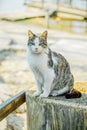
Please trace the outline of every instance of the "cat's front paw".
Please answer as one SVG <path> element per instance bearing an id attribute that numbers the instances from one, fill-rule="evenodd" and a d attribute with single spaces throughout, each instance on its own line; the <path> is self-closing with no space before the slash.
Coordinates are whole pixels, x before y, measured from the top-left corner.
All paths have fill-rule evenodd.
<path id="1" fill-rule="evenodd" d="M 42 98 L 45 98 L 49 96 L 48 94 L 43 93 L 39 96 Z"/>
<path id="2" fill-rule="evenodd" d="M 50 95 L 53 96 L 57 96 L 58 94 L 58 92 L 54 90 L 55 91 L 52 91 Z"/>
<path id="3" fill-rule="evenodd" d="M 40 96 L 41 92 L 37 91 L 32 95 L 35 97 L 36 97 Z"/>

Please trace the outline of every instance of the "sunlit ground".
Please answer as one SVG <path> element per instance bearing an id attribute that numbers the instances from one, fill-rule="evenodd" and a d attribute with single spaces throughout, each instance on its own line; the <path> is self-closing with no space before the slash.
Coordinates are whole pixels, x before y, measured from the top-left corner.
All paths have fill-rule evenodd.
<path id="1" fill-rule="evenodd" d="M 87 93 L 87 82 L 75 82 L 74 84 L 74 88 L 80 91 L 80 92 Z"/>
<path id="2" fill-rule="evenodd" d="M 84 28 L 84 25 L 85 21 L 78 21 L 70 20 L 72 21 L 68 20 L 63 20 L 58 17 L 51 17 L 49 20 L 49 25 L 48 25 L 50 29 L 54 29 L 58 30 L 65 31 L 72 33 L 77 33 L 83 35 L 81 34 L 86 35 L 87 35 L 87 30 L 85 26 Z M 47 26 L 47 22 L 45 18 L 43 17 L 38 17 L 40 18 L 36 17 L 38 18 L 27 19 L 19 20 L 18 22 L 25 24 L 30 24 L 31 23 L 41 26 L 46 27 Z M 76 24 L 80 25 L 78 26 L 74 24 Z"/>

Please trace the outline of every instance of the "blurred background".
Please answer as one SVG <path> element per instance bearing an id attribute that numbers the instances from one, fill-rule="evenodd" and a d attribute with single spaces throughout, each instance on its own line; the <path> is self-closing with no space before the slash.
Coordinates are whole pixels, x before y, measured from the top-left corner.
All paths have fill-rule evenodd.
<path id="1" fill-rule="evenodd" d="M 54 28 L 66 30 L 67 28 L 67 31 L 80 33 L 83 34 L 83 33 L 86 34 L 87 32 L 87 21 L 86 23 L 87 17 L 87 0 L 77 0 L 79 1 L 71 0 L 20 0 L 16 1 L 10 0 L 1 0 L 0 3 L 0 13 L 22 13 L 27 12 L 29 8 L 33 7 L 35 8 L 42 9 L 39 11 L 45 10 L 43 11 L 50 13 L 48 14 L 52 16 L 50 20 L 50 24 L 51 24 L 50 26 Z M 41 23 L 39 20 L 40 23 L 45 24 L 43 19 L 42 19 Z M 23 18 L 23 16 L 20 17 L 16 19 L 17 18 L 15 18 L 16 20 L 20 18 Z M 30 18 L 29 16 L 25 16 L 24 18 Z M 45 14 L 42 14 L 43 17 L 44 17 Z M 34 12 L 33 10 L 32 13 Z M 39 13 L 41 14 L 40 11 Z M 18 16 L 14 16 L 16 17 Z M 9 19 L 8 17 L 7 19 Z M 43 20 L 43 23 L 42 22 Z"/>
<path id="2" fill-rule="evenodd" d="M 62 54 L 68 61 L 70 64 L 71 70 L 74 76 L 75 82 L 74 87 L 84 93 L 87 93 L 87 0 L 77 0 L 79 1 L 73 0 L 14 0 L 0 0 L 0 103 L 1 103 L 12 96 L 16 94 L 22 90 L 30 90 L 35 88 L 36 86 L 34 77 L 29 67 L 28 67 L 26 55 L 27 42 L 28 38 L 27 33 L 29 29 L 33 31 L 35 34 L 40 33 L 41 33 L 45 30 L 48 30 L 48 44 L 49 46 L 52 50 Z M 13 113 L 11 114 L 0 123 L 0 130 L 26 130 L 26 108 L 25 104 L 24 104 Z"/>

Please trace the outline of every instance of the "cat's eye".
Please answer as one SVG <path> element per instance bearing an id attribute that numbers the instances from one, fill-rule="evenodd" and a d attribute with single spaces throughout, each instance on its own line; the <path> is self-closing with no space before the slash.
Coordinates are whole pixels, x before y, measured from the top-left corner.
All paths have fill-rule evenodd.
<path id="1" fill-rule="evenodd" d="M 30 42 L 31 45 L 35 45 L 35 43 L 34 42 Z"/>
<path id="2" fill-rule="evenodd" d="M 39 46 L 41 46 L 45 43 L 44 42 L 43 40 L 40 40 Z"/>
<path id="3" fill-rule="evenodd" d="M 43 43 L 39 43 L 39 46 L 43 45 L 41 44 Z"/>
<path id="4" fill-rule="evenodd" d="M 41 47 L 45 48 L 47 47 L 47 44 L 39 44 L 39 46 L 43 46 Z"/>

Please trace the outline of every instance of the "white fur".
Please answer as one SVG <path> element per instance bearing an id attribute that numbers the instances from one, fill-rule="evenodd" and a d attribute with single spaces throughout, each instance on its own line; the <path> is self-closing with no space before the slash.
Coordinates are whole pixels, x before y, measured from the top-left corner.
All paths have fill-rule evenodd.
<path id="1" fill-rule="evenodd" d="M 34 73 L 37 84 L 37 90 L 34 94 L 34 96 L 47 97 L 48 97 L 52 89 L 52 83 L 55 76 L 54 71 L 53 69 L 48 67 L 47 62 L 48 64 L 48 57 L 46 53 L 45 54 L 45 50 L 47 53 L 47 49 L 44 49 L 43 51 L 43 48 L 41 54 L 40 52 L 38 53 L 37 54 L 32 52 L 31 49 L 31 47 L 30 49 L 28 45 L 27 55 L 28 53 L 28 61 L 29 65 L 33 72 Z"/>
<path id="2" fill-rule="evenodd" d="M 69 91 L 69 87 L 67 86 L 59 90 L 53 90 L 51 94 L 52 96 L 56 96 L 61 95 Z"/>
<path id="3" fill-rule="evenodd" d="M 54 64 L 53 67 L 54 69 L 54 65 L 57 65 L 58 63 L 58 58 L 54 57 L 54 55 L 52 55 L 52 59 Z"/>

